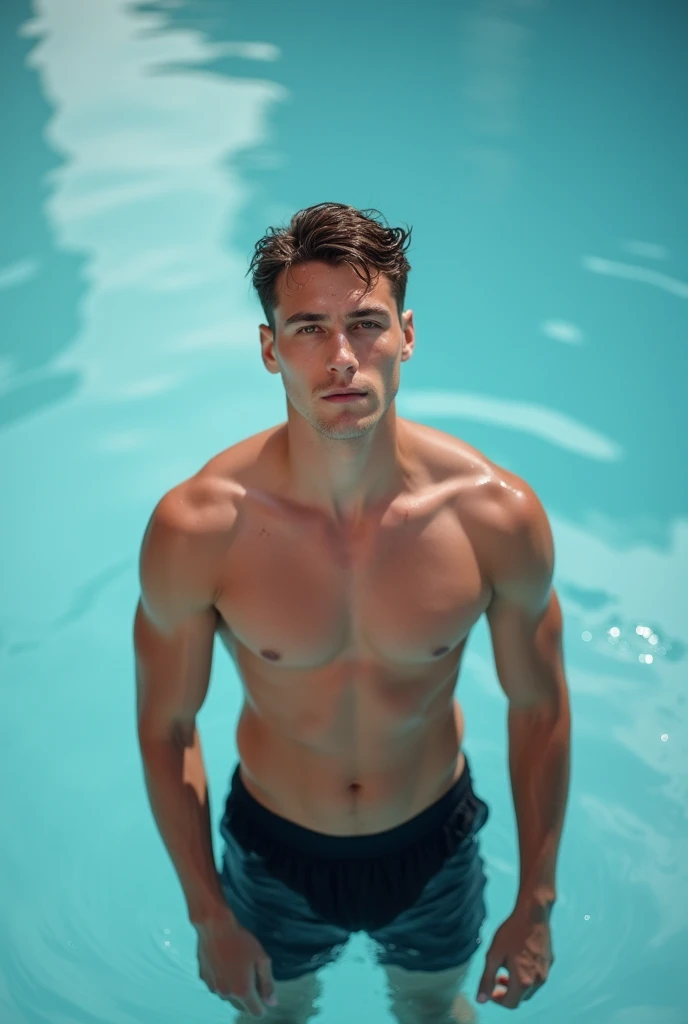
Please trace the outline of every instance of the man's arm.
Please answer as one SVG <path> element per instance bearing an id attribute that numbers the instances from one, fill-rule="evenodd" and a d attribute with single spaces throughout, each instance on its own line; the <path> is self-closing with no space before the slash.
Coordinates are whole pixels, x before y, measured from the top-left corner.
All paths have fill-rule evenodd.
<path id="1" fill-rule="evenodd" d="M 137 696 L 137 727 L 147 789 L 153 815 L 181 883 L 192 923 L 197 924 L 229 911 L 219 883 L 213 855 L 210 803 L 200 741 L 195 722 L 208 690 L 214 638 L 217 621 L 206 540 L 203 535 L 203 512 L 196 502 L 189 504 L 183 486 L 165 496 L 156 508 L 144 536 L 140 560 L 141 596 L 134 620 Z"/>
<path id="2" fill-rule="evenodd" d="M 568 793 L 570 766 L 570 707 L 563 664 L 561 608 L 552 586 L 554 554 L 551 530 L 544 510 L 532 490 L 519 479 L 517 487 L 506 489 L 501 528 L 492 553 L 493 598 L 487 612 L 499 681 L 509 701 L 508 720 L 510 776 L 518 829 L 520 858 L 520 881 L 517 905 L 544 909 L 547 919 L 556 898 L 556 864 Z"/>

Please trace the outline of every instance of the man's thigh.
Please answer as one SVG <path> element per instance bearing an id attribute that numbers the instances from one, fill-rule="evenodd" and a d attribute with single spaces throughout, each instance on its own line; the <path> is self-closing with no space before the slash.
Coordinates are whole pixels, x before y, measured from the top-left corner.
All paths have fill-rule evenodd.
<path id="1" fill-rule="evenodd" d="M 425 972 L 439 976 L 438 972 L 459 969 L 469 961 L 480 945 L 482 928 L 486 915 L 484 892 L 487 882 L 477 836 L 471 834 L 459 846 L 424 888 L 415 904 L 402 912 L 389 925 L 368 933 L 376 946 L 375 954 L 377 962 L 386 967 L 396 966 L 412 973 Z"/>
<path id="2" fill-rule="evenodd" d="M 255 936 L 271 960 L 274 982 L 289 982 L 314 972 L 337 960 L 349 938 L 348 932 L 325 921 L 313 912 L 305 898 L 274 877 L 266 870 L 262 858 L 252 853 L 248 853 L 230 836 L 225 846 L 220 880 L 227 903 L 241 926 Z M 300 986 L 293 986 L 293 991 L 298 992 Z M 286 997 L 291 990 L 285 989 Z"/>

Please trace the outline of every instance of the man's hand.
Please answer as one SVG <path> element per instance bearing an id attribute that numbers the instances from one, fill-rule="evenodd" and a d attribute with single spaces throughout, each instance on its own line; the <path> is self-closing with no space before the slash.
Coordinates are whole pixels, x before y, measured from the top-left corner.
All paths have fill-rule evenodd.
<path id="1" fill-rule="evenodd" d="M 513 913 L 498 929 L 486 957 L 486 967 L 480 982 L 477 999 L 479 1004 L 491 1000 L 505 1008 L 516 1009 L 521 1001 L 529 999 L 546 982 L 554 957 L 552 953 L 549 914 L 540 907 L 517 906 Z M 503 974 L 497 975 L 501 968 L 507 968 L 508 978 Z"/>
<path id="2" fill-rule="evenodd" d="M 263 1005 L 277 1006 L 270 959 L 257 939 L 248 931 L 238 925 L 231 911 L 205 924 L 197 926 L 199 974 L 210 990 L 231 1003 L 237 1009 L 254 1017 L 263 1017 L 265 1012 Z"/>

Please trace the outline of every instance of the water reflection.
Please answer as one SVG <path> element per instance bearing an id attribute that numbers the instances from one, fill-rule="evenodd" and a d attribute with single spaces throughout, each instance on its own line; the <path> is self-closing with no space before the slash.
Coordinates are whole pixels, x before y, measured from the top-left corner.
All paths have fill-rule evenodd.
<path id="1" fill-rule="evenodd" d="M 0 268 L 0 290 L 18 286 L 27 282 L 36 275 L 38 268 L 38 263 L 34 260 L 23 260 L 5 267 Z"/>
<path id="2" fill-rule="evenodd" d="M 72 23 L 58 1 L 45 0 L 25 33 L 36 41 L 29 60 L 54 107 L 47 134 L 52 146 L 67 159 L 52 176 L 46 214 L 64 249 L 85 254 L 89 295 L 82 307 L 82 325 L 54 367 L 84 375 L 84 399 L 127 397 L 147 391 L 141 380 L 160 380 L 160 367 L 164 360 L 166 381 L 184 374 L 191 358 L 198 373 L 200 356 L 191 339 L 213 336 L 226 348 L 255 341 L 255 319 L 244 282 L 245 254 L 233 250 L 226 233 L 245 196 L 245 185 L 233 167 L 234 155 L 266 138 L 266 114 L 284 90 L 262 77 L 262 69 L 279 54 L 273 45 L 254 43 L 214 44 L 195 31 L 169 28 L 164 13 L 113 0 L 94 6 L 85 0 L 71 5 L 79 23 L 79 43 L 76 47 Z M 224 55 L 258 62 L 261 72 L 253 79 L 208 75 L 204 67 Z M 201 343 L 200 359 L 213 362 L 216 352 Z"/>
<path id="3" fill-rule="evenodd" d="M 623 455 L 623 449 L 618 443 L 555 409 L 547 408 L 530 403 L 459 392 L 440 390 L 418 391 L 407 387 L 398 396 L 397 407 L 402 414 L 430 419 L 465 419 L 507 427 L 512 430 L 526 432 L 588 458 L 606 462 L 619 460 Z"/>
<path id="4" fill-rule="evenodd" d="M 548 320 L 541 325 L 542 332 L 549 337 L 555 340 L 574 345 L 579 345 L 583 343 L 584 339 L 583 332 L 574 324 L 559 320 Z"/>
<path id="5" fill-rule="evenodd" d="M 656 287 L 680 298 L 688 298 L 688 283 L 671 276 L 652 269 L 594 256 L 585 256 L 582 261 L 584 268 L 594 273 L 637 281 Z"/>
<path id="6" fill-rule="evenodd" d="M 669 258 L 669 252 L 666 246 L 658 244 L 636 240 L 623 240 L 622 245 L 626 250 L 634 255 L 657 260 L 665 260 Z"/>
<path id="7" fill-rule="evenodd" d="M 513 148 L 514 139 L 520 134 L 524 103 L 524 92 L 530 72 L 529 52 L 537 11 L 544 6 L 541 0 L 479 0 L 477 4 L 464 5 L 461 10 L 457 35 L 458 47 L 458 62 L 461 78 L 461 104 L 465 115 L 466 133 L 461 146 L 461 159 L 469 171 L 469 179 L 475 197 L 489 205 L 499 204 L 511 194 L 518 175 L 520 162 Z"/>
<path id="8" fill-rule="evenodd" d="M 34 74 L 27 67 L 33 42 L 19 31 L 18 12 L 7 11 L 3 24 L 2 57 L 5 80 L 12 83 L 12 101 L 0 103 L 0 133 L 7 155 L 3 161 L 3 187 L 0 191 L 0 219 L 3 225 L 0 241 L 0 428 L 16 422 L 33 412 L 75 394 L 80 378 L 78 372 L 53 370 L 49 364 L 70 342 L 77 325 L 76 309 L 85 289 L 80 276 L 82 257 L 64 252 L 42 212 L 46 178 L 61 160 L 46 141 L 44 128 L 51 115 L 51 103 Z"/>

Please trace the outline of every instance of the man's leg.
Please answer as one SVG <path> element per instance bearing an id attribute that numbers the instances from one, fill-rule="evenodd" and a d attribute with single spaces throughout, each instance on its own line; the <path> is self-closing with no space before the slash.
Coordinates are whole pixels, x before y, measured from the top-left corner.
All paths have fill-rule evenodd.
<path id="1" fill-rule="evenodd" d="M 436 972 L 410 971 L 394 965 L 385 965 L 392 1010 L 399 1024 L 474 1024 L 477 1018 L 475 1013 L 465 996 L 461 992 L 470 964 L 466 964 Z"/>
<path id="2" fill-rule="evenodd" d="M 315 973 L 309 973 L 297 979 L 288 981 L 275 981 L 274 986 L 278 1003 L 277 1007 L 264 1007 L 265 1012 L 263 1017 L 259 1018 L 247 1013 L 240 1013 L 235 1020 L 235 1024 L 256 1024 L 257 1019 L 264 1024 L 305 1024 L 315 1016 L 317 1009 L 314 1004 L 321 994 L 322 984 Z"/>
<path id="3" fill-rule="evenodd" d="M 400 1024 L 474 1024 L 476 1014 L 466 997 L 461 994 L 470 962 L 480 944 L 480 933 L 486 914 L 484 891 L 486 880 L 477 835 L 487 819 L 487 806 L 480 800 L 476 815 L 456 848 L 426 885 L 417 900 L 388 924 L 368 933 L 377 946 L 382 947 L 376 958 L 386 971 L 393 1008 Z"/>

